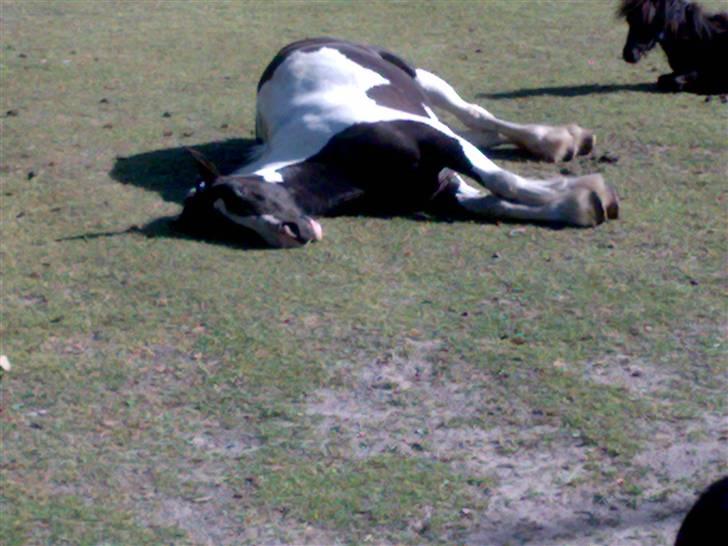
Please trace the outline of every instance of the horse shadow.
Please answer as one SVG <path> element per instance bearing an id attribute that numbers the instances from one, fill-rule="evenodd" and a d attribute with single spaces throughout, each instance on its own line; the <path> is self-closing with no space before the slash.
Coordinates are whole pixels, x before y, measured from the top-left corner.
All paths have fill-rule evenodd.
<path id="1" fill-rule="evenodd" d="M 590 95 L 599 95 L 625 91 L 658 94 L 663 94 L 666 92 L 658 88 L 657 84 L 652 82 L 643 82 L 645 83 L 625 84 L 600 84 L 596 83 L 571 86 L 562 86 L 544 87 L 529 89 L 524 89 L 491 93 L 477 93 L 476 98 L 495 100 L 548 96 L 561 97 L 572 97 Z"/>
<path id="2" fill-rule="evenodd" d="M 259 142 L 254 139 L 240 138 L 233 138 L 220 141 L 155 150 L 126 157 L 117 157 L 110 173 L 111 178 L 123 184 L 130 184 L 159 194 L 164 201 L 183 204 L 185 197 L 198 180 L 197 164 L 189 151 L 190 147 L 201 153 L 217 166 L 220 173 L 224 175 L 229 174 L 248 161 L 252 149 Z M 97 232 L 80 235 L 66 239 L 89 239 L 135 233 L 148 237 L 174 238 L 200 240 L 241 249 L 267 249 L 255 236 L 247 240 L 231 239 L 220 233 L 206 232 L 193 233 L 178 226 L 176 216 L 167 216 L 155 219 L 142 226 L 134 225 L 119 231 Z"/>
<path id="3" fill-rule="evenodd" d="M 157 192 L 165 201 L 183 203 L 185 197 L 197 180 L 197 166 L 189 151 L 190 147 L 201 153 L 216 165 L 221 174 L 229 174 L 236 168 L 245 163 L 257 141 L 253 139 L 235 138 L 186 147 L 182 146 L 151 151 L 126 157 L 117 157 L 110 174 L 111 178 L 123 184 L 130 184 L 151 191 Z"/>
<path id="4" fill-rule="evenodd" d="M 117 157 L 110 173 L 111 178 L 123 184 L 130 184 L 159 194 L 163 200 L 182 205 L 189 191 L 199 179 L 197 165 L 188 149 L 192 148 L 201 153 L 214 164 L 222 175 L 230 174 L 249 160 L 252 148 L 259 143 L 256 139 L 236 138 L 225 140 L 156 150 L 125 157 Z M 179 224 L 176 215 L 157 218 L 142 226 L 134 225 L 118 230 L 87 233 L 59 239 L 63 241 L 92 239 L 130 234 L 136 234 L 151 238 L 170 238 L 196 240 L 243 250 L 271 250 L 259 238 L 252 234 L 247 238 L 238 231 L 233 239 L 227 232 L 213 228 L 190 231 Z M 342 208 L 336 216 L 390 217 L 395 214 L 379 213 L 374 206 L 361 205 L 355 208 Z M 431 221 L 440 219 L 421 214 L 407 215 L 413 220 Z"/>

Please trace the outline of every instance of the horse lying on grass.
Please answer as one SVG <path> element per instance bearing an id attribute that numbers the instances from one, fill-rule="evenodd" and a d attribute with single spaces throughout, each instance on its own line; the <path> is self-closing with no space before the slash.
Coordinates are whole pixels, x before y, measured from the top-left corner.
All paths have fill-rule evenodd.
<path id="1" fill-rule="evenodd" d="M 589 227 L 618 217 L 618 197 L 599 174 L 543 180 L 527 179 L 497 167 L 478 148 L 510 142 L 548 160 L 559 161 L 592 151 L 595 136 L 574 124 L 565 126 L 521 125 L 500 120 L 479 106 L 464 101 L 449 84 L 430 72 L 414 68 L 389 51 L 336 39 L 320 38 L 294 42 L 281 50 L 264 72 L 258 85 L 256 131 L 259 141 L 248 162 L 230 175 L 221 176 L 213 164 L 194 151 L 203 178 L 187 197 L 179 222 L 188 228 L 216 226 L 230 237 L 252 230 L 269 246 L 291 247 L 322 239 L 323 229 L 313 217 L 355 211 L 360 204 L 372 212 L 387 213 L 423 210 L 463 214 L 488 220 L 511 219 Z M 437 107 L 454 114 L 469 129 L 457 132 L 438 120 L 432 108 Z M 491 192 L 488 196 L 464 181 L 458 173 L 471 177 Z"/>
<path id="2" fill-rule="evenodd" d="M 707 94 L 719 94 L 728 93 L 728 13 L 706 14 L 699 5 L 683 0 L 622 0 L 617 16 L 627 19 L 629 31 L 623 52 L 624 61 L 635 64 L 649 51 L 659 43 L 665 53 L 673 73 L 660 76 L 657 82 L 659 88 L 668 91 L 685 91 Z"/>

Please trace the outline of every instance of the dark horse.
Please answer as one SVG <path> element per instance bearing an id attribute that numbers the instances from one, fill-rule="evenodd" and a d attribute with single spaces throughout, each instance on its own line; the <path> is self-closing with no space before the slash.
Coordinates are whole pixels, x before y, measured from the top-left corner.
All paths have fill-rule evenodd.
<path id="1" fill-rule="evenodd" d="M 728 93 L 728 71 L 725 66 L 728 55 L 728 13 L 706 14 L 699 5 L 683 0 L 622 0 L 617 16 L 627 19 L 629 31 L 623 53 L 624 60 L 629 63 L 637 63 L 640 58 L 659 43 L 666 54 L 673 73 L 660 76 L 657 82 L 659 88 L 668 91 L 685 91 L 705 94 Z"/>
<path id="2" fill-rule="evenodd" d="M 676 539 L 675 546 L 725 546 L 728 535 L 728 475 L 714 483 L 702 493 L 685 518 L 680 528 Z"/>

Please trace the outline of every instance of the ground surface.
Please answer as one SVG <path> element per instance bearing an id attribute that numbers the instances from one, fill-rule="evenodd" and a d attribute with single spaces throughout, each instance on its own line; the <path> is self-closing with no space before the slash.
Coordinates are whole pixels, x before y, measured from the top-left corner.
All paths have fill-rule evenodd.
<path id="1" fill-rule="evenodd" d="M 0 534 L 5 544 L 305 544 L 668 545 L 696 491 L 728 470 L 726 334 L 726 104 L 694 95 L 656 95 L 650 85 L 667 66 L 659 52 L 633 68 L 619 59 L 626 30 L 608 2 L 491 2 L 348 3 L 6 2 L 0 3 L 0 185 L 2 301 L 1 351 L 14 367 L 1 378 Z M 447 78 L 462 92 L 508 120 L 577 122 L 598 132 L 597 154 L 568 164 L 546 165 L 503 151 L 493 155 L 500 164 L 526 175 L 601 171 L 622 195 L 622 219 L 592 230 L 556 230 L 533 226 L 435 222 L 424 218 L 344 218 L 324 221 L 325 241 L 297 251 L 247 250 L 178 236 L 167 223 L 195 175 L 182 147 L 194 145 L 224 163 L 233 163 L 252 138 L 256 78 L 277 49 L 291 39 L 325 34 L 378 43 Z"/>

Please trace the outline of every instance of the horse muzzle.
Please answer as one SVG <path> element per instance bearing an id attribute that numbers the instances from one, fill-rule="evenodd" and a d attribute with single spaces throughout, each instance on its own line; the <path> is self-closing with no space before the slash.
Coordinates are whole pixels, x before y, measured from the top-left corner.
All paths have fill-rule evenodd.
<path id="1" fill-rule="evenodd" d="M 302 233 L 297 226 L 290 223 L 283 223 L 278 227 L 277 240 L 272 244 L 280 248 L 292 248 L 302 246 L 312 242 L 316 242 L 322 240 L 323 236 L 323 230 L 320 224 L 315 220 L 311 218 L 306 218 L 309 225 L 307 229 Z"/>
<path id="2" fill-rule="evenodd" d="M 630 64 L 634 64 L 638 62 L 642 57 L 643 53 L 639 48 L 635 47 L 625 47 L 623 51 L 623 60 Z"/>

